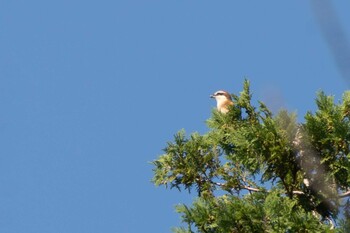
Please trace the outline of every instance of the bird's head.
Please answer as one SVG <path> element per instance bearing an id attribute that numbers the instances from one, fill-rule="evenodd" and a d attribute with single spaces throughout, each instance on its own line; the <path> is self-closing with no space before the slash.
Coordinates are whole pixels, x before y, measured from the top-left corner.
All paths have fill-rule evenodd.
<path id="1" fill-rule="evenodd" d="M 213 94 L 209 96 L 212 98 L 215 98 L 217 102 L 218 101 L 225 101 L 230 100 L 232 101 L 231 95 L 228 92 L 221 90 L 218 91 Z"/>
<path id="2" fill-rule="evenodd" d="M 228 112 L 228 106 L 233 105 L 232 99 L 230 94 L 228 92 L 221 90 L 218 91 L 213 94 L 209 96 L 215 99 L 217 103 L 217 108 L 220 112 L 224 113 Z"/>

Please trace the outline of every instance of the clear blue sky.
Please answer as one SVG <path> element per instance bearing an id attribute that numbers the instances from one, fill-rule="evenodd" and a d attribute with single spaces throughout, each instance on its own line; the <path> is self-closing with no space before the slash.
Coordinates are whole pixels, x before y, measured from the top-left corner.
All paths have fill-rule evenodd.
<path id="1" fill-rule="evenodd" d="M 250 78 L 255 98 L 262 100 L 275 110 L 281 107 L 298 111 L 300 121 L 305 111 L 315 109 L 314 101 L 315 93 L 321 89 L 339 99 L 348 85 L 337 64 L 331 48 L 314 15 L 309 1 L 302 0 L 292 1 L 156 1 L 134 0 L 116 1 L 62 0 L 58 1 L 36 0 L 1 0 L 0 6 L 0 232 L 9 233 L 107 233 L 170 232 L 170 227 L 180 225 L 180 218 L 174 211 L 174 205 L 183 202 L 189 203 L 194 198 L 186 193 L 154 187 L 151 183 L 152 167 L 148 162 L 157 158 L 174 133 L 183 128 L 188 132 L 206 132 L 205 122 L 215 104 L 209 95 L 220 88 L 236 93 L 241 90 L 244 77 Z M 350 34 L 350 1 L 332 1 L 339 21 L 348 38 Z"/>

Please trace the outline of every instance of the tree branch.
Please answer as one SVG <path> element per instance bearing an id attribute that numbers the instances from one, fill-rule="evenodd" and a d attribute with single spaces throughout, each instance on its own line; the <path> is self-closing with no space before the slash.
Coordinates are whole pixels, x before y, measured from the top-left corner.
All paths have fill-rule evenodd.
<path id="1" fill-rule="evenodd" d="M 266 190 L 251 187 L 249 186 L 244 185 L 242 186 L 243 185 L 237 187 L 237 188 L 255 192 L 263 192 Z M 350 190 L 348 191 L 347 191 L 338 195 L 339 199 L 340 198 L 350 197 Z M 291 193 L 298 195 L 303 195 L 306 193 L 304 192 L 299 190 L 295 190 Z M 226 186 L 226 184 L 225 183 L 215 182 L 211 181 L 211 183 L 221 187 Z"/>
<path id="2" fill-rule="evenodd" d="M 296 194 L 301 195 L 306 194 L 302 191 L 295 190 L 291 192 L 294 194 Z"/>
<path id="3" fill-rule="evenodd" d="M 244 185 L 242 186 L 243 185 L 239 186 L 236 188 L 244 189 L 249 191 L 258 192 L 265 192 L 265 190 L 252 187 Z M 293 194 L 301 195 L 306 194 L 303 191 L 295 190 L 294 189 Z M 210 182 L 216 185 L 221 187 L 226 185 L 225 183 L 213 182 L 214 181 Z M 348 193 L 344 193 L 348 195 L 346 196 L 350 196 L 350 191 L 346 192 Z"/>
<path id="4" fill-rule="evenodd" d="M 260 192 L 264 191 L 264 190 L 256 188 L 255 188 L 248 186 L 244 185 L 240 185 L 236 188 L 248 190 L 249 191 Z M 226 184 L 224 183 L 215 182 L 211 181 L 211 183 L 221 187 L 226 186 Z"/>
<path id="5" fill-rule="evenodd" d="M 242 189 L 246 189 L 247 190 L 256 192 L 260 192 L 265 191 L 260 189 L 259 189 L 247 186 L 243 185 L 245 186 L 241 186 Z"/>

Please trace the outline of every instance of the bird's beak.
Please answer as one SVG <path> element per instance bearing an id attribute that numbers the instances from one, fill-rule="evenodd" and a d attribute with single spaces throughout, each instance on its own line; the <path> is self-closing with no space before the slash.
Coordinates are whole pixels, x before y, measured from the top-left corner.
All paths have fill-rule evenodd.
<path id="1" fill-rule="evenodd" d="M 210 98 L 215 98 L 215 96 L 214 95 L 210 95 Z"/>

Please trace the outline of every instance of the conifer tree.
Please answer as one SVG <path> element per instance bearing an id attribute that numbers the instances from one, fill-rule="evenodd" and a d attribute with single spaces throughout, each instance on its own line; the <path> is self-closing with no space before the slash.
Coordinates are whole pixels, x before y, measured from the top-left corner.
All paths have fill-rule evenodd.
<path id="1" fill-rule="evenodd" d="M 318 92 L 316 100 L 317 110 L 306 114 L 304 122 L 298 124 L 296 114 L 282 110 L 275 115 L 260 101 L 253 107 L 249 81 L 245 80 L 243 90 L 239 95 L 232 95 L 235 104 L 226 114 L 213 110 L 211 118 L 207 120 L 209 131 L 205 134 L 193 133 L 187 136 L 184 129 L 176 133 L 172 142 L 168 142 L 164 150 L 164 154 L 152 162 L 154 175 L 152 180 L 155 185 L 183 190 L 194 191 L 198 196 L 190 206 L 178 205 L 175 210 L 181 215 L 184 226 L 172 229 L 178 233 L 199 232 L 203 233 L 264 232 L 350 232 L 349 218 L 350 214 L 350 204 L 347 200 L 350 193 L 350 92 L 345 92 L 340 103 L 335 103 L 334 97 L 328 96 L 323 92 Z"/>

